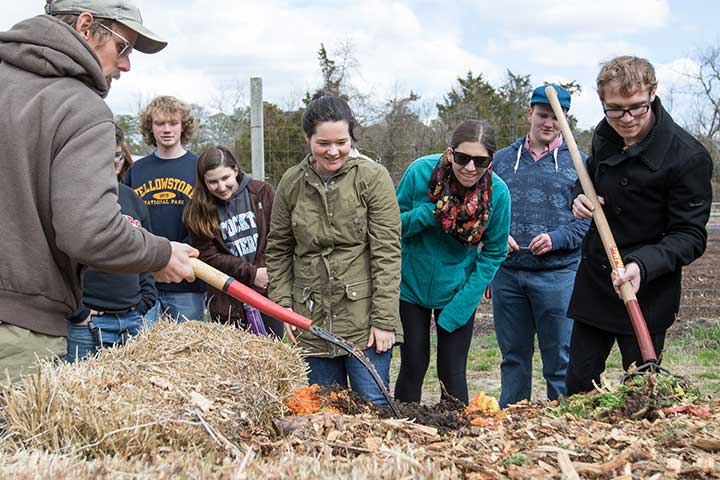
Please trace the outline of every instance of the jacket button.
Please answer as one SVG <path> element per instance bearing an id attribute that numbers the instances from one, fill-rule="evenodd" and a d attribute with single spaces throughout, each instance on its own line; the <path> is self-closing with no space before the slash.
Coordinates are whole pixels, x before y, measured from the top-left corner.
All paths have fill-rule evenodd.
<path id="1" fill-rule="evenodd" d="M 614 210 L 614 211 L 617 215 L 621 215 L 623 211 L 624 210 L 620 207 L 616 207 Z"/>
<path id="2" fill-rule="evenodd" d="M 628 185 L 629 183 L 629 179 L 627 177 L 623 177 L 620 181 L 619 184 L 624 187 Z"/>
<path id="3" fill-rule="evenodd" d="M 358 296 L 357 295 L 357 292 L 354 292 L 354 291 L 350 294 L 354 297 Z"/>

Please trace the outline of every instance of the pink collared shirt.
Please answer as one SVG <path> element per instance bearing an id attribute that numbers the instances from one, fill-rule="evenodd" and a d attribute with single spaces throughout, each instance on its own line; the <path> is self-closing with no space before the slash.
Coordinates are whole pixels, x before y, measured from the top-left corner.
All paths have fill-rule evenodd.
<path id="1" fill-rule="evenodd" d="M 542 156 L 551 151 L 557 148 L 562 144 L 563 140 L 562 135 L 560 135 L 555 139 L 548 145 L 546 145 L 544 150 L 538 154 L 536 154 L 531 150 L 530 145 L 530 137 L 528 134 L 526 137 L 524 146 L 527 151 L 531 154 L 535 161 L 539 160 Z"/>

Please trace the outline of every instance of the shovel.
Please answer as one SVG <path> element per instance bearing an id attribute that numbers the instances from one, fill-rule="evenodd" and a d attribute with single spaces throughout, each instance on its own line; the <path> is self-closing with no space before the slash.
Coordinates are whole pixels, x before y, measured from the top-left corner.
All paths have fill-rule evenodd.
<path id="1" fill-rule="evenodd" d="M 551 86 L 546 86 L 545 92 L 561 128 L 563 136 L 568 146 L 572 160 L 583 190 L 594 206 L 593 220 L 597 228 L 608 259 L 613 269 L 619 273 L 624 271 L 624 264 L 591 180 L 589 176 L 573 135 L 558 99 L 556 90 Z M 628 376 L 651 372 L 670 373 L 658 365 L 658 360 L 647 325 L 630 282 L 627 282 L 620 286 L 620 292 L 627 311 L 645 363 Z"/>
<path id="2" fill-rule="evenodd" d="M 311 320 L 291 310 L 281 306 L 229 276 L 195 258 L 190 259 L 195 276 L 232 297 L 261 311 L 277 319 L 318 336 L 318 337 L 339 347 L 354 357 L 367 369 L 385 397 L 396 418 L 401 418 L 400 411 L 389 393 L 377 371 L 369 360 L 362 352 L 347 341 L 331 332 L 313 325 Z"/>

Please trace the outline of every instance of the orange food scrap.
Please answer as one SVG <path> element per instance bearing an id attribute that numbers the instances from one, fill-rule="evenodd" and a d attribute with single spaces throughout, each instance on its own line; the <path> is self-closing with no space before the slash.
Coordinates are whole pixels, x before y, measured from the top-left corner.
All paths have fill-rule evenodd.
<path id="1" fill-rule="evenodd" d="M 473 413 L 489 415 L 495 415 L 501 412 L 501 410 L 497 401 L 494 397 L 486 395 L 482 392 L 479 392 L 466 408 L 466 413 L 471 414 Z"/>
<path id="2" fill-rule="evenodd" d="M 319 386 L 315 384 L 307 387 L 298 388 L 294 390 L 292 396 L 285 401 L 285 405 L 292 411 L 294 415 L 302 415 L 316 413 L 322 409 L 322 402 L 320 397 L 318 394 L 319 390 Z"/>
<path id="3" fill-rule="evenodd" d="M 500 408 L 496 399 L 481 392 L 479 392 L 466 408 L 465 412 L 472 426 L 487 426 L 505 417 L 505 415 Z"/>

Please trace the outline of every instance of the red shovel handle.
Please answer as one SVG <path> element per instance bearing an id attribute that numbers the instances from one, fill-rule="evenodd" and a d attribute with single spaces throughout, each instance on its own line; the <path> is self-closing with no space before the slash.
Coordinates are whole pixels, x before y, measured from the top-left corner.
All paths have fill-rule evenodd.
<path id="1" fill-rule="evenodd" d="M 616 271 L 625 268 L 605 215 L 583 161 L 573 135 L 558 99 L 557 92 L 553 86 L 549 85 L 544 89 L 548 99 L 558 121 L 564 138 L 568 146 L 574 166 L 576 170 L 585 195 L 590 199 L 594 207 L 593 214 L 593 219 L 599 233 L 611 266 Z M 628 281 L 620 287 L 621 295 L 629 315 L 642 355 L 644 362 L 657 362 L 657 356 L 643 315 L 632 287 Z"/>
<path id="2" fill-rule="evenodd" d="M 195 276 L 216 288 L 225 292 L 232 297 L 256 308 L 262 312 L 284 322 L 295 326 L 303 330 L 308 331 L 312 324 L 311 320 L 291 310 L 281 306 L 262 295 L 251 288 L 244 285 L 232 277 L 227 275 L 196 258 L 190 259 Z"/>

